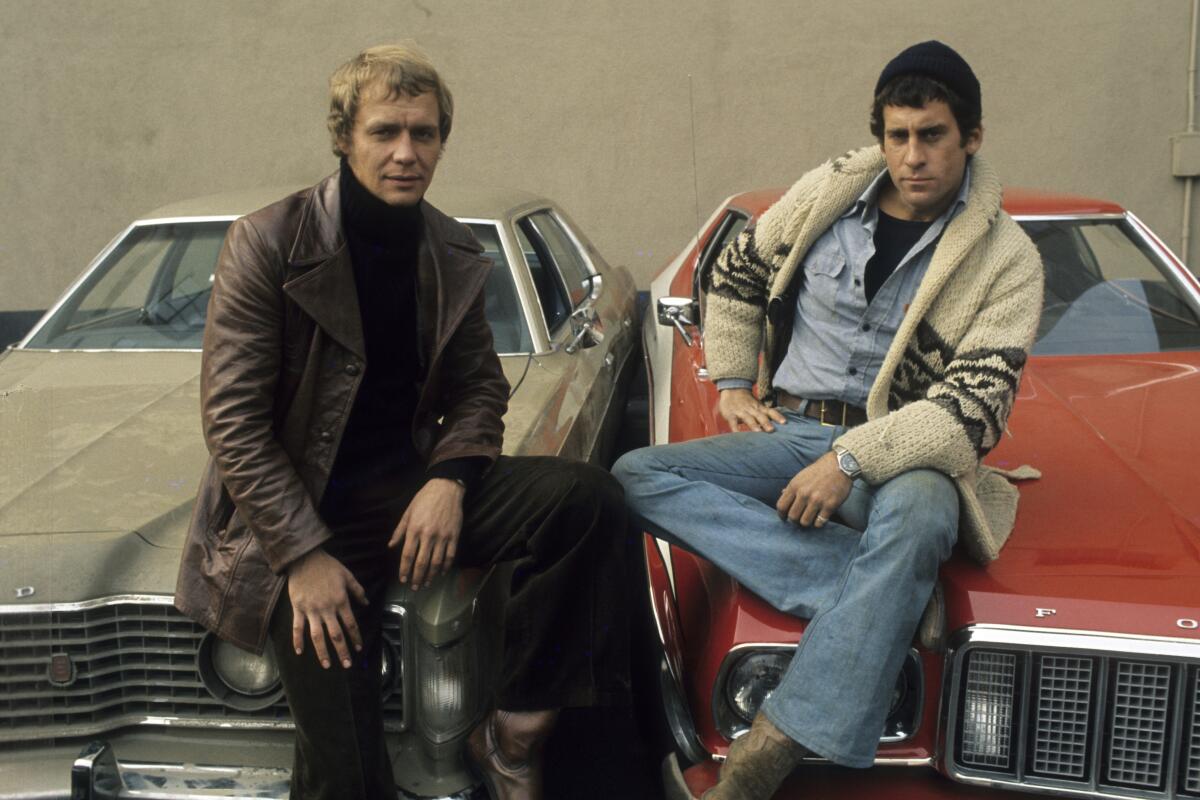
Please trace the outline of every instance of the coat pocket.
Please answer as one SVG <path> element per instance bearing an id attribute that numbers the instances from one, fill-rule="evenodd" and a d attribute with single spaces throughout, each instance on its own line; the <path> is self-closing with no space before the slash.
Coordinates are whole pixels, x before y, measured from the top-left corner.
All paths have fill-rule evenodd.
<path id="1" fill-rule="evenodd" d="M 228 531 L 237 516 L 236 508 L 228 494 L 222 487 L 219 501 L 206 529 L 206 535 L 210 540 L 221 541 L 227 538 Z"/>

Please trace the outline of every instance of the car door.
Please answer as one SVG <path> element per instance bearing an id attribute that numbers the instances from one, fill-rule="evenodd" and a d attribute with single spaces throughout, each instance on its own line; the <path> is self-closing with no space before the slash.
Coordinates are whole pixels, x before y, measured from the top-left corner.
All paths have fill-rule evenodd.
<path id="1" fill-rule="evenodd" d="M 710 229 L 710 234 L 702 243 L 693 271 L 681 270 L 673 290 L 688 292 L 698 312 L 690 343 L 681 335 L 674 336 L 671 395 L 672 401 L 669 425 L 669 441 L 681 441 L 728 431 L 728 427 L 716 412 L 718 392 L 711 380 L 706 365 L 704 346 L 704 324 L 707 307 L 707 292 L 711 282 L 712 271 L 721 252 L 743 231 L 751 218 L 747 212 L 731 207 L 726 209 Z"/>
<path id="2" fill-rule="evenodd" d="M 598 266 L 564 218 L 548 207 L 521 216 L 514 228 L 539 301 L 549 337 L 551 352 L 537 357 L 537 368 L 555 373 L 558 384 L 537 427 L 542 440 L 562 438 L 557 452 L 564 457 L 596 461 L 604 458 L 602 430 L 615 394 L 617 372 L 624 355 L 613 348 L 627 345 L 630 337 L 621 335 L 620 325 L 612 325 L 611 298 L 606 298 L 604 280 Z"/>

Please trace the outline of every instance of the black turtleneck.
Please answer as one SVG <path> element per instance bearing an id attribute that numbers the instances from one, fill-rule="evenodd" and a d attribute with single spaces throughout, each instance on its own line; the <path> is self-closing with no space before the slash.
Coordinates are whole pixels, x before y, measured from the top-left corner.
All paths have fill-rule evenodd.
<path id="1" fill-rule="evenodd" d="M 334 520 L 354 511 L 343 502 L 361 485 L 421 464 L 412 442 L 412 425 L 423 368 L 418 342 L 417 309 L 417 261 L 425 226 L 420 205 L 393 207 L 376 198 L 356 179 L 350 167 L 343 161 L 339 182 L 342 225 L 353 266 L 366 351 L 366 368 L 333 468 L 321 510 Z"/>

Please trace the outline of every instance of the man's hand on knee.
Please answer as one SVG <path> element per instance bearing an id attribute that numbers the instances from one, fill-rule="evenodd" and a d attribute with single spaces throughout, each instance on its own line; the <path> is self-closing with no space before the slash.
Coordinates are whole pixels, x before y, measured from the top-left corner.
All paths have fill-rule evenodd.
<path id="1" fill-rule="evenodd" d="M 781 518 L 803 526 L 822 527 L 844 502 L 850 493 L 852 481 L 838 466 L 836 455 L 832 450 L 796 474 L 783 490 L 776 505 Z"/>
<path id="2" fill-rule="evenodd" d="M 331 664 L 327 641 L 331 642 L 339 660 L 343 667 L 349 668 L 352 663 L 347 638 L 357 652 L 362 650 L 362 640 L 350 603 L 351 595 L 363 606 L 368 602 L 365 591 L 347 568 L 322 548 L 318 547 L 288 565 L 288 592 L 293 611 L 292 637 L 294 650 L 299 656 L 303 651 L 306 625 L 317 656 L 324 668 L 329 668 Z"/>
<path id="3" fill-rule="evenodd" d="M 458 482 L 442 478 L 431 478 L 414 496 L 387 545 L 394 548 L 402 544 L 399 568 L 399 579 L 402 584 L 412 578 L 412 588 L 416 590 L 439 574 L 444 574 L 454 561 L 463 518 L 461 503 L 466 489 Z"/>
<path id="4" fill-rule="evenodd" d="M 765 405 L 758 400 L 749 389 L 733 388 L 722 390 L 719 395 L 718 412 L 725 420 L 732 431 L 738 431 L 741 424 L 746 430 L 767 432 L 775 430 L 772 422 L 786 425 L 786 418 L 779 410 Z"/>

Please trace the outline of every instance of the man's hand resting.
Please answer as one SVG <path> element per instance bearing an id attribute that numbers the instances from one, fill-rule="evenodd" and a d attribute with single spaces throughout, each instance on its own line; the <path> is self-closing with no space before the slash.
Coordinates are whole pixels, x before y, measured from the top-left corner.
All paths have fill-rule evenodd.
<path id="1" fill-rule="evenodd" d="M 719 395 L 718 413 L 725 419 L 732 431 L 739 431 L 739 425 L 743 425 L 746 430 L 767 432 L 775 430 L 772 421 L 786 425 L 786 419 L 779 410 L 765 405 L 758 400 L 749 389 L 723 389 Z"/>
<path id="2" fill-rule="evenodd" d="M 411 576 L 414 591 L 439 574 L 444 574 L 453 562 L 462 525 L 462 500 L 466 490 L 457 481 L 441 478 L 431 478 L 414 496 L 391 537 L 388 546 L 394 548 L 403 543 L 399 565 L 399 581 L 405 584 Z"/>
<path id="3" fill-rule="evenodd" d="M 331 642 L 342 666 L 348 668 L 352 663 L 347 643 L 347 637 L 357 652 L 362 650 L 362 640 L 350 603 L 350 596 L 364 606 L 368 601 L 365 591 L 347 568 L 322 548 L 317 547 L 294 561 L 287 568 L 288 577 L 287 588 L 293 611 L 292 640 L 297 656 L 303 652 L 306 624 L 317 656 L 324 668 L 329 668 L 331 664 L 326 638 Z"/>
<path id="4" fill-rule="evenodd" d="M 776 506 L 781 518 L 803 526 L 822 527 L 844 502 L 850 493 L 852 481 L 838 466 L 836 454 L 830 451 L 795 475 L 782 492 Z"/>

